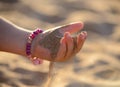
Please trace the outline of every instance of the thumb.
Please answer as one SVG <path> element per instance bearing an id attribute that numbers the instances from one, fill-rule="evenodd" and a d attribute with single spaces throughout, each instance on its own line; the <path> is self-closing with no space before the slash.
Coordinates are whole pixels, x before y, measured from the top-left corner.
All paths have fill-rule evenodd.
<path id="1" fill-rule="evenodd" d="M 63 25 L 65 26 L 60 27 L 59 32 L 63 34 L 66 32 L 68 32 L 72 34 L 77 32 L 81 30 L 82 30 L 82 29 L 84 25 L 82 22 L 75 22 L 77 23 L 72 23 L 67 25 Z"/>

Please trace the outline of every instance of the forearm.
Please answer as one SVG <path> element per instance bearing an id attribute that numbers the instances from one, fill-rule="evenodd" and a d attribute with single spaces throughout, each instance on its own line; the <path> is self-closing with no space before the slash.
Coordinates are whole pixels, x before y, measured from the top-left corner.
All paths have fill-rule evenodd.
<path id="1" fill-rule="evenodd" d="M 0 18 L 0 51 L 11 52 L 12 53 L 19 54 L 25 56 L 26 56 L 25 50 L 27 49 L 25 47 L 26 45 L 27 38 L 31 31 L 26 30 L 16 26 L 13 24 L 9 22 L 4 19 Z"/>

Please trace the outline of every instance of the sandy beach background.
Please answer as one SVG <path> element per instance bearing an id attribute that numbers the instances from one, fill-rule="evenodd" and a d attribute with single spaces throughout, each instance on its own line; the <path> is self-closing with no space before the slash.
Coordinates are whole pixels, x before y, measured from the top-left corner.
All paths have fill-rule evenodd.
<path id="1" fill-rule="evenodd" d="M 52 80 L 51 81 L 50 87 L 120 87 L 120 0 L 0 0 L 0 16 L 1 16 L 11 21 L 17 25 L 23 27 L 27 29 L 33 30 L 38 27 L 43 29 L 46 30 L 53 27 L 78 21 L 83 21 L 85 24 L 84 31 L 85 29 L 88 33 L 88 37 L 81 51 L 71 60 L 67 62 L 63 63 L 57 63 L 55 64 L 53 73 L 56 73 Z M 34 66 L 28 59 L 22 56 L 9 53 L 0 52 L 0 87 L 44 87 L 47 83 L 47 78 L 49 67 L 49 62 L 45 61 L 42 65 L 38 66 Z"/>

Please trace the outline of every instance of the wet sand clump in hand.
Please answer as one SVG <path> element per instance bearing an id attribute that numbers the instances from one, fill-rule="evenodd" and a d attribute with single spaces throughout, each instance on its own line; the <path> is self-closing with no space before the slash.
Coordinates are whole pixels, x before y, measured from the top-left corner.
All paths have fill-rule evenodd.
<path id="1" fill-rule="evenodd" d="M 63 36 L 59 31 L 58 29 L 49 31 L 47 32 L 49 32 L 42 40 L 41 38 L 40 45 L 50 50 L 51 54 L 51 57 L 54 58 L 55 58 L 60 46 L 60 40 Z"/>

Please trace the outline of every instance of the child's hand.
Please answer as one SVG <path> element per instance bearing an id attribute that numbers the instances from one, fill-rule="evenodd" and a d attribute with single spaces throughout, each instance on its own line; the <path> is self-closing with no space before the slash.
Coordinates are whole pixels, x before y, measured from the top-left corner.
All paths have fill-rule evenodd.
<path id="1" fill-rule="evenodd" d="M 57 61 L 59 62 L 67 60 L 77 53 L 78 52 L 79 52 L 82 47 L 87 35 L 87 33 L 86 32 L 82 32 L 78 35 L 73 37 L 73 36 L 70 35 L 77 32 L 79 32 L 83 27 L 83 23 L 75 23 L 73 24 L 66 25 L 59 27 L 55 27 L 57 28 L 50 29 L 46 31 L 41 34 L 40 34 L 34 39 L 32 47 L 32 56 L 35 56 L 40 58 L 43 59 L 51 61 Z"/>

